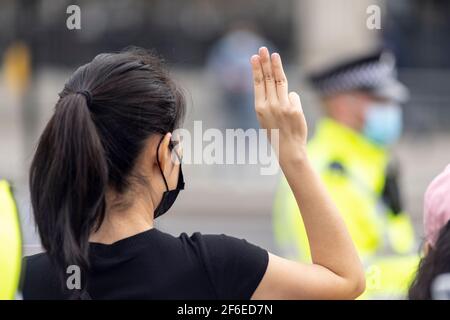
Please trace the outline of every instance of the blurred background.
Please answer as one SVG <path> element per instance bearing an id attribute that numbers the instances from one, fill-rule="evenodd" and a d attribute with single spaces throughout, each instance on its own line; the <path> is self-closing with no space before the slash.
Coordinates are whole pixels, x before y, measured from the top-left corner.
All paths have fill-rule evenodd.
<path id="1" fill-rule="evenodd" d="M 421 222 L 423 194 L 428 183 L 450 160 L 450 2 L 443 0 L 404 0 L 386 1 L 364 0 L 246 0 L 190 0 L 131 0 L 111 1 L 1 0 L 0 8 L 0 177 L 12 180 L 21 215 L 26 255 L 41 250 L 31 214 L 27 182 L 29 165 L 39 136 L 50 116 L 66 79 L 78 66 L 87 62 L 101 52 L 116 51 L 131 45 L 153 48 L 166 59 L 175 78 L 185 90 L 189 106 L 185 127 L 191 129 L 195 120 L 203 120 L 203 128 L 251 128 L 257 125 L 253 112 L 249 58 L 262 44 L 282 54 L 290 83 L 290 89 L 300 93 L 312 136 L 315 123 L 321 111 L 313 91 L 305 80 L 305 73 L 317 67 L 383 44 L 393 50 L 397 58 L 400 79 L 411 90 L 411 98 L 404 110 L 405 132 L 393 151 L 402 165 L 401 185 L 406 209 L 413 217 L 418 234 L 422 235 Z M 187 186 L 171 212 L 157 221 L 158 228 L 173 234 L 183 232 L 224 233 L 247 239 L 274 252 L 278 252 L 273 239 L 271 212 L 274 194 L 280 176 L 261 176 L 257 165 L 185 165 L 184 169 Z M 68 30 L 66 7 L 76 3 L 81 9 L 81 30 Z M 366 27 L 367 7 L 374 4 L 381 8 L 381 30 L 372 30 Z"/>

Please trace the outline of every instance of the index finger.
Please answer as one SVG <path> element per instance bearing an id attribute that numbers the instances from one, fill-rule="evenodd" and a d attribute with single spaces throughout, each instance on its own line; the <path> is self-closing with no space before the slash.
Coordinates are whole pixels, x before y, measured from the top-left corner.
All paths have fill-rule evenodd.
<path id="1" fill-rule="evenodd" d="M 251 58 L 252 71 L 253 75 L 254 90 L 255 98 L 255 104 L 263 104 L 266 99 L 266 94 L 265 90 L 264 77 L 263 73 L 260 59 L 259 55 L 253 55 Z"/>

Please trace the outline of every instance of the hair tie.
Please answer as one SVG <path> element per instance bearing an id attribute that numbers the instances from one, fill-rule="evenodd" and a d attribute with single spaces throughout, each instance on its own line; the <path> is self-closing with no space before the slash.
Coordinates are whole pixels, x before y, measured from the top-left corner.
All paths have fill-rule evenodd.
<path id="1" fill-rule="evenodd" d="M 88 107 L 90 107 L 92 102 L 92 96 L 90 92 L 86 90 L 80 90 L 82 91 L 78 91 L 75 93 L 83 95 L 85 97 Z"/>

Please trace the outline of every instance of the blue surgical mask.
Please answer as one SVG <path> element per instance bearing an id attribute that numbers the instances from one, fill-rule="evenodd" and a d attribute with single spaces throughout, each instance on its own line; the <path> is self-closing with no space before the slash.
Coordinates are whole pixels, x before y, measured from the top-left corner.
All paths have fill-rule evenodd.
<path id="1" fill-rule="evenodd" d="M 382 146 L 387 146 L 392 144 L 398 140 L 402 132 L 402 110 L 400 106 L 396 104 L 390 103 L 380 104 L 382 103 L 373 103 L 369 108 L 366 115 L 365 125 L 362 133 L 370 140 L 375 143 Z"/>

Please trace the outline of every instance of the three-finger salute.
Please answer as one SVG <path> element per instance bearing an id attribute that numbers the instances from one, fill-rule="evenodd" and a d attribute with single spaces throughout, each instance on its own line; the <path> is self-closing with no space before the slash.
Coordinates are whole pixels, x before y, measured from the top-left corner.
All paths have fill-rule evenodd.
<path id="1" fill-rule="evenodd" d="M 254 84 L 255 104 L 255 109 L 258 120 L 262 128 L 269 130 L 275 129 L 279 129 L 280 149 L 280 157 L 283 151 L 292 148 L 303 148 L 306 146 L 307 134 L 307 127 L 302 108 L 299 95 L 294 92 L 289 93 L 288 88 L 288 82 L 283 67 L 280 55 L 277 52 L 270 55 L 267 48 L 261 47 L 257 55 L 251 57 Z"/>

